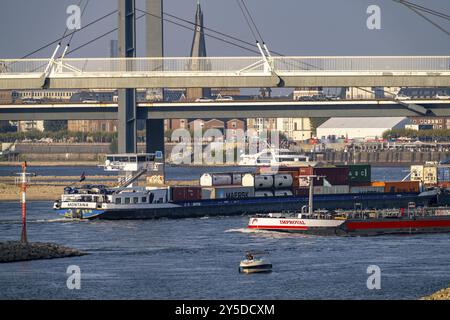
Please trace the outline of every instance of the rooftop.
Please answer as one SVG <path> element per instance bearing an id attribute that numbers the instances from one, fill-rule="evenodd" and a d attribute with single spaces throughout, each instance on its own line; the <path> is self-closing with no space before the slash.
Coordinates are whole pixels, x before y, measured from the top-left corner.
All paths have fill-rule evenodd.
<path id="1" fill-rule="evenodd" d="M 318 127 L 321 128 L 391 128 L 397 125 L 401 122 L 408 120 L 406 117 L 353 117 L 351 118 L 331 118 Z"/>

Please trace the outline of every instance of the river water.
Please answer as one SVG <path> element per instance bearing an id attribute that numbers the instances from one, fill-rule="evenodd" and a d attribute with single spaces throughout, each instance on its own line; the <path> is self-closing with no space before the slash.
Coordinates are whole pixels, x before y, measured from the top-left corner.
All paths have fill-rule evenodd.
<path id="1" fill-rule="evenodd" d="M 447 286 L 450 280 L 450 234 L 428 235 L 363 237 L 345 238 L 296 235 L 261 231 L 250 231 L 246 229 L 248 217 L 227 217 L 172 220 L 168 219 L 137 221 L 103 221 L 71 222 L 60 220 L 51 210 L 52 203 L 47 201 L 28 203 L 28 236 L 30 241 L 54 242 L 84 250 L 89 254 L 81 257 L 0 264 L 0 299 L 363 299 L 415 299 Z M 0 202 L 0 241 L 20 239 L 20 206 L 18 202 Z M 246 250 L 266 250 L 273 265 L 273 273 L 244 275 L 238 273 L 238 265 Z M 69 265 L 78 265 L 81 271 L 81 290 L 68 290 L 66 283 L 68 276 L 66 272 Z M 381 289 L 368 290 L 366 283 L 368 277 L 367 268 L 371 265 L 378 265 L 381 271 Z M 405 176 L 404 168 L 384 169 L 376 168 L 375 178 Z M 191 169 L 177 168 L 177 178 L 186 179 L 193 174 Z"/>

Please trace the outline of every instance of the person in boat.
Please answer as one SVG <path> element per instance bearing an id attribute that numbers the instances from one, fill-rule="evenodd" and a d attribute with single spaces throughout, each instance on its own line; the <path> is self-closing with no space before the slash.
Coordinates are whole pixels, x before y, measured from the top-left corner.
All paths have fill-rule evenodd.
<path id="1" fill-rule="evenodd" d="M 246 255 L 246 259 L 250 261 L 254 259 L 253 255 L 249 252 L 247 252 Z"/>

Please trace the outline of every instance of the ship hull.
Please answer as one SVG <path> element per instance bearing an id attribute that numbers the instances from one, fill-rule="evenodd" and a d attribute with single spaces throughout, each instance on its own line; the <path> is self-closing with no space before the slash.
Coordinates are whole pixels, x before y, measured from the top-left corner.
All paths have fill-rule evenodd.
<path id="1" fill-rule="evenodd" d="M 439 233 L 446 233 L 450 232 L 450 216 L 435 216 L 431 217 L 424 217 L 388 219 L 350 220 L 345 222 L 336 232 L 338 235 L 349 236 L 367 236 L 405 234 Z"/>
<path id="2" fill-rule="evenodd" d="M 411 234 L 434 233 L 450 233 L 450 215 L 444 215 L 442 216 L 419 216 L 415 217 L 375 218 L 370 218 L 361 220 L 353 219 L 344 220 L 330 219 L 315 219 L 258 217 L 250 218 L 248 228 L 254 230 L 259 230 L 320 235 L 349 236 L 367 236 L 388 235 Z"/>
<path id="3" fill-rule="evenodd" d="M 123 208 L 106 209 L 103 213 L 96 218 L 114 220 L 125 219 L 129 220 L 138 219 L 173 218 L 191 218 L 209 216 L 224 216 L 247 215 L 263 213 L 278 212 L 286 210 L 298 210 L 304 205 L 308 205 L 308 197 L 268 197 L 228 200 L 223 199 L 219 200 L 206 200 L 195 202 L 186 202 L 174 203 L 168 208 L 161 207 L 155 208 L 150 207 L 134 208 L 129 209 Z M 415 202 L 417 206 L 428 206 L 435 203 L 436 196 L 423 197 L 419 197 L 418 194 L 411 193 L 393 194 L 386 193 L 384 194 L 348 194 L 326 195 L 318 195 L 314 197 L 314 207 L 322 209 L 354 209 L 356 204 L 359 203 L 365 208 L 376 208 L 378 209 L 407 207 L 409 202 Z"/>

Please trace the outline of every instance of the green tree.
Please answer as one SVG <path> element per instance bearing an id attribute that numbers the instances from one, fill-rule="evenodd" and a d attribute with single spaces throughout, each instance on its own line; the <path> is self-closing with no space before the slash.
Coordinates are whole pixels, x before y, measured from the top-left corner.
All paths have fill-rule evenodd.
<path id="1" fill-rule="evenodd" d="M 109 148 L 110 153 L 114 154 L 118 153 L 118 141 L 117 137 L 113 137 L 110 143 Z"/>

